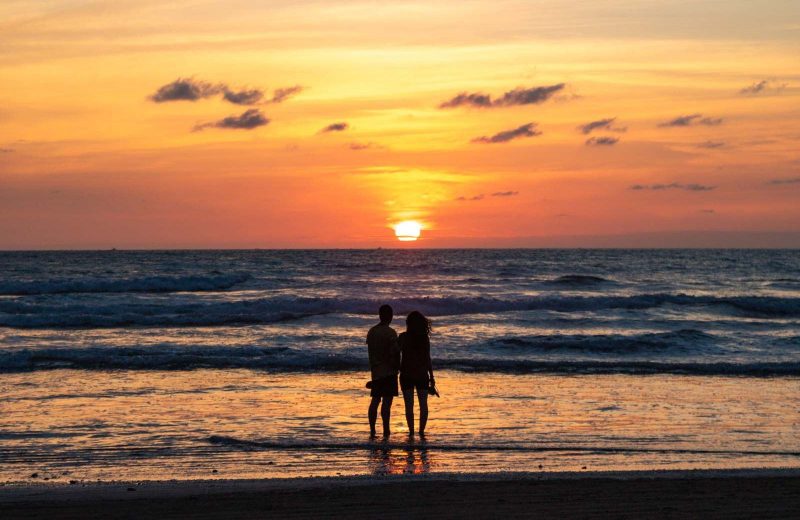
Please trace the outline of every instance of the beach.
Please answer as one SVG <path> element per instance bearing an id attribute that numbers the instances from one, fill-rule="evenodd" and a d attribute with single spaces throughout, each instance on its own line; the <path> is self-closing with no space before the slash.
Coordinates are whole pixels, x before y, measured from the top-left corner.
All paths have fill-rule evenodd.
<path id="1" fill-rule="evenodd" d="M 317 518 L 321 517 L 376 518 L 528 518 L 532 517 L 589 518 L 795 518 L 800 506 L 800 472 L 771 471 L 684 472 L 645 472 L 539 475 L 530 473 L 513 475 L 442 475 L 434 477 L 327 478 L 284 480 L 89 484 L 85 486 L 42 486 L 0 487 L 0 515 L 4 518 L 47 518 L 52 519 L 93 518 Z"/>

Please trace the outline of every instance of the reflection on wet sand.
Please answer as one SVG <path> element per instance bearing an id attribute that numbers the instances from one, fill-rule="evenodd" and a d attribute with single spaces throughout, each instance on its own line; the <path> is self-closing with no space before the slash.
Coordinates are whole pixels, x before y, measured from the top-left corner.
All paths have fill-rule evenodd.
<path id="1" fill-rule="evenodd" d="M 413 442 L 413 440 L 404 445 L 382 444 L 377 444 L 370 450 L 369 457 L 370 472 L 375 475 L 425 474 L 430 472 L 431 464 L 428 449 L 424 441 Z"/>

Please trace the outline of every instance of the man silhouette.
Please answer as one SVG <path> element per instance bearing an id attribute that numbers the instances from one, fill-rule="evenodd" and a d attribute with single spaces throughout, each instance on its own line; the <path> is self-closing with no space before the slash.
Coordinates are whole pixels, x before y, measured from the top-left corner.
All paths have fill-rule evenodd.
<path id="1" fill-rule="evenodd" d="M 382 305 L 379 310 L 380 323 L 370 329 L 367 336 L 368 354 L 372 380 L 370 385 L 371 391 L 371 401 L 368 412 L 371 436 L 375 437 L 378 405 L 382 402 L 381 411 L 384 438 L 390 435 L 390 416 L 393 397 L 398 395 L 398 373 L 400 362 L 400 354 L 396 331 L 389 326 L 393 318 L 393 308 L 388 305 Z"/>

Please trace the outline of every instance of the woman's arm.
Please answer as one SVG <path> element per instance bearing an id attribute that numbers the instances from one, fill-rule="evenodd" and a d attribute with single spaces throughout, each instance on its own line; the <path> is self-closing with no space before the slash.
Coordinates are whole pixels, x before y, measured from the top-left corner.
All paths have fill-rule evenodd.
<path id="1" fill-rule="evenodd" d="M 434 381 L 434 376 L 432 366 L 432 362 L 430 352 L 430 343 L 429 338 L 426 342 L 427 360 L 427 370 L 429 375 L 429 379 L 432 384 Z"/>

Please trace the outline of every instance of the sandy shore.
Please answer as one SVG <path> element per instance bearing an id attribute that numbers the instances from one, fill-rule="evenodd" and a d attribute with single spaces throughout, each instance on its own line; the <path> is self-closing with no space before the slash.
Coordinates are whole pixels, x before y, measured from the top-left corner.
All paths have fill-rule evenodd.
<path id="1" fill-rule="evenodd" d="M 800 470 L 781 471 L 717 471 L 569 474 L 431 475 L 419 477 L 363 477 L 241 481 L 163 482 L 21 486 L 0 487 L 0 518 L 252 518 L 273 517 L 424 518 L 557 517 L 561 519 L 606 517 L 621 518 L 796 518 L 800 507 Z"/>

